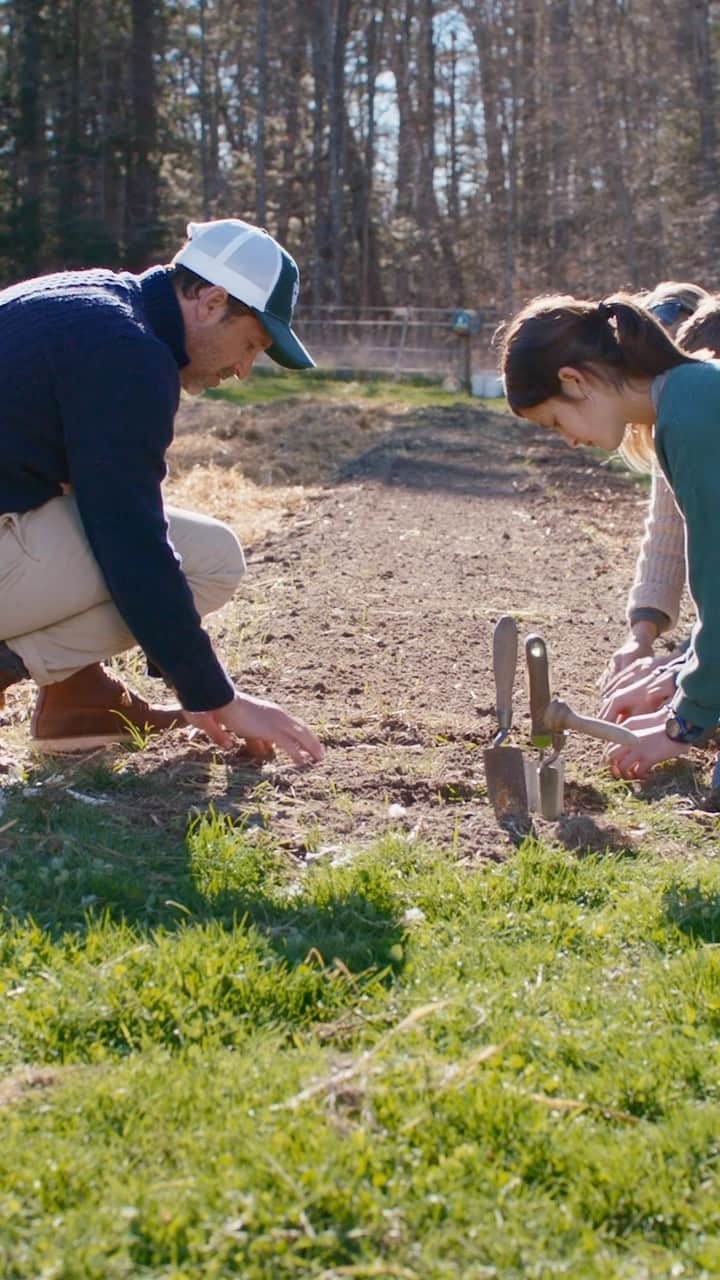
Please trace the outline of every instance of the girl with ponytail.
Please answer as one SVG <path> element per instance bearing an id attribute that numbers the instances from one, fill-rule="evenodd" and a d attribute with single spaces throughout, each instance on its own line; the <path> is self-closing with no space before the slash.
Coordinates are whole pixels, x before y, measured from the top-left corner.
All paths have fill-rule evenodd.
<path id="1" fill-rule="evenodd" d="M 626 723 L 640 736 L 640 747 L 612 747 L 608 755 L 615 776 L 644 777 L 654 765 L 706 742 L 720 720 L 720 377 L 720 362 L 692 356 L 675 343 L 655 318 L 628 295 L 620 294 L 596 304 L 558 295 L 534 300 L 509 323 L 502 334 L 501 361 L 508 403 L 515 414 L 559 433 L 571 444 L 594 445 L 609 452 L 618 449 L 632 466 L 649 468 L 655 455 L 686 521 L 688 581 L 698 617 L 672 702 L 654 713 L 630 718 Z"/>

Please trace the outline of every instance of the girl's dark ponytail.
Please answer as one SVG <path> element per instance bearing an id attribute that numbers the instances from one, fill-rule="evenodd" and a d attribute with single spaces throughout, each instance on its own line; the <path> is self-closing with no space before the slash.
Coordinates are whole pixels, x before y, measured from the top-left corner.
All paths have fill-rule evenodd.
<path id="1" fill-rule="evenodd" d="M 618 344 L 622 358 L 624 380 L 635 377 L 653 377 L 680 363 L 687 362 L 689 358 L 676 344 L 656 318 L 629 298 L 621 298 L 612 301 L 613 317 L 616 328 Z"/>
<path id="2" fill-rule="evenodd" d="M 617 387 L 634 377 L 652 377 L 678 364 L 692 361 L 692 357 L 678 347 L 651 314 L 636 304 L 630 296 L 622 294 L 594 304 L 565 296 L 542 297 L 532 301 L 501 332 L 501 367 L 508 401 L 513 411 L 519 413 L 562 393 L 558 370 L 566 366 L 587 370 Z"/>

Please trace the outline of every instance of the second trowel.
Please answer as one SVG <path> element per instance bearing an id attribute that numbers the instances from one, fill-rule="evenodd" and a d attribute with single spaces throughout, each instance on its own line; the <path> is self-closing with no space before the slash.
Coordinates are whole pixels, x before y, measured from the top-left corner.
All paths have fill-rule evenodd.
<path id="1" fill-rule="evenodd" d="M 563 810 L 564 786 L 564 764 L 561 754 L 566 735 L 562 730 L 553 732 L 548 729 L 545 719 L 545 713 L 550 702 L 549 672 L 546 646 L 542 636 L 534 634 L 527 637 L 525 646 L 528 676 L 531 717 L 531 740 L 534 746 L 540 749 L 539 762 L 526 761 L 526 781 L 530 808 L 541 812 L 544 817 L 551 819 L 559 817 Z"/>
<path id="2" fill-rule="evenodd" d="M 528 800 L 523 755 L 520 749 L 506 744 L 512 721 L 512 694 L 517 662 L 518 634 L 515 619 L 509 615 L 503 615 L 496 625 L 493 638 L 493 663 L 496 692 L 496 709 L 498 729 L 491 746 L 484 751 L 484 763 L 488 795 L 498 818 L 528 815 Z"/>
<path id="3" fill-rule="evenodd" d="M 526 779 L 529 807 L 531 811 L 538 809 L 546 818 L 558 818 L 563 810 L 563 793 L 564 769 L 561 753 L 566 739 L 566 730 L 574 730 L 600 740 L 637 746 L 638 738 L 626 726 L 576 714 L 565 702 L 550 697 L 547 651 L 543 637 L 533 634 L 526 638 L 526 647 L 532 727 L 531 738 L 533 745 L 540 749 L 539 762 L 526 761 Z"/>

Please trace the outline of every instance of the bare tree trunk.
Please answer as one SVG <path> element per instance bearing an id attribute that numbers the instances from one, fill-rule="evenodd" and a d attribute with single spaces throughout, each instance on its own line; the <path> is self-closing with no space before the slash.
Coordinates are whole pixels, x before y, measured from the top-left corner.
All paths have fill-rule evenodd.
<path id="1" fill-rule="evenodd" d="M 199 17 L 200 39 L 198 88 L 199 92 L 200 156 L 203 218 L 213 217 L 219 187 L 218 138 L 215 105 L 215 78 L 212 73 L 212 60 L 210 54 L 212 31 L 208 23 L 207 0 L 199 0 Z"/>
<path id="2" fill-rule="evenodd" d="M 594 10 L 595 32 L 595 46 L 606 59 L 608 46 L 613 48 L 615 78 L 611 86 L 607 86 L 603 77 L 600 60 L 596 57 L 588 61 L 595 71 L 590 77 L 594 116 L 598 132 L 598 149 L 602 158 L 602 169 L 609 199 L 618 216 L 618 226 L 622 233 L 621 249 L 626 278 L 630 283 L 635 280 L 637 268 L 635 246 L 634 214 L 631 194 L 628 188 L 629 168 L 626 159 L 626 142 L 628 121 L 627 78 L 624 65 L 624 52 L 618 28 L 621 13 L 614 15 L 609 31 L 604 15 L 596 4 Z"/>
<path id="3" fill-rule="evenodd" d="M 15 128 L 15 160 L 13 176 L 11 222 L 15 243 L 14 253 L 23 274 L 35 274 L 40 264 L 43 238 L 42 219 L 42 202 L 43 180 L 46 159 L 42 124 L 43 88 L 37 69 L 43 65 L 43 24 L 41 0 L 25 0 L 18 6 L 18 67 L 17 118 Z"/>
<path id="4" fill-rule="evenodd" d="M 415 14 L 415 0 L 405 0 L 403 14 L 399 21 L 390 12 L 391 24 L 390 34 L 392 68 L 394 72 L 398 121 L 397 169 L 395 203 L 396 214 L 400 218 L 412 216 L 416 181 L 416 134 L 410 84 L 411 78 L 410 55 Z"/>
<path id="5" fill-rule="evenodd" d="M 715 71 L 710 46 L 711 17 L 709 0 L 691 0 L 687 10 L 687 31 L 691 86 L 699 129 L 699 182 L 703 204 L 701 217 L 706 228 L 704 260 L 709 270 L 714 270 L 720 231 L 720 194 L 718 190 L 718 157 L 717 148 Z"/>
<path id="6" fill-rule="evenodd" d="M 336 0 L 336 7 L 332 43 L 331 74 L 329 100 L 329 216 L 331 274 L 329 284 L 329 292 L 332 300 L 339 303 L 342 299 L 341 267 L 343 262 L 345 149 L 344 138 L 345 111 L 344 106 L 345 78 L 344 63 L 349 30 L 349 0 Z"/>
<path id="7" fill-rule="evenodd" d="M 267 0 L 258 0 L 257 37 L 257 84 L 256 107 L 256 144 L 255 148 L 256 222 L 264 227 L 266 220 L 265 132 L 266 99 L 267 77 Z"/>
<path id="8" fill-rule="evenodd" d="M 327 285 L 328 269 L 332 256 L 328 208 L 328 162 L 325 146 L 325 124 L 330 75 L 330 24 L 329 0 L 311 0 L 311 21 L 313 92 L 312 138 L 312 183 L 314 198 L 314 251 L 312 267 L 311 289 L 313 302 L 325 301 L 328 295 Z"/>
<path id="9" fill-rule="evenodd" d="M 550 102 L 549 111 L 548 172 L 547 176 L 548 220 L 546 239 L 545 271 L 547 279 L 553 279 L 557 273 L 565 230 L 570 224 L 570 204 L 568 151 L 571 144 L 568 137 L 567 122 L 569 107 L 567 51 L 571 29 L 570 0 L 555 0 L 549 11 L 549 63 L 553 73 L 549 83 Z"/>
<path id="10" fill-rule="evenodd" d="M 381 37 L 385 6 L 383 6 L 383 13 L 379 15 L 373 11 L 370 15 L 366 31 L 366 124 L 364 158 L 365 182 L 361 197 L 361 278 L 360 304 L 363 309 L 370 304 L 370 253 L 373 183 L 375 160 L 375 110 L 378 46 Z"/>
<path id="11" fill-rule="evenodd" d="M 501 90 L 500 79 L 504 64 L 498 45 L 494 0 L 462 0 L 462 8 L 470 25 L 478 54 L 483 108 L 487 167 L 486 189 L 489 201 L 492 239 L 499 257 L 504 310 L 509 311 L 512 307 L 513 254 L 513 195 L 507 135 L 507 114 Z"/>
<path id="12" fill-rule="evenodd" d="M 298 185 L 298 139 L 301 129 L 301 82 L 304 65 L 306 30 L 306 6 L 303 0 L 295 0 L 289 43 L 287 72 L 283 82 L 283 111 L 285 126 L 282 147 L 282 161 L 277 194 L 278 218 L 278 237 L 283 244 L 288 236 L 293 190 Z M 303 221 L 308 212 L 303 199 L 299 199 L 298 203 Z"/>
<path id="13" fill-rule="evenodd" d="M 448 124 L 448 186 L 447 205 L 452 234 L 459 236 L 460 226 L 459 173 L 457 125 L 457 44 L 455 31 L 452 30 L 451 41 L 448 104 L 449 119 Z"/>
<path id="14" fill-rule="evenodd" d="M 154 0 L 132 0 L 131 9 L 132 22 L 130 56 L 131 98 L 131 125 L 127 185 L 126 222 L 126 249 L 127 263 L 132 269 L 148 266 L 158 242 L 158 176 L 156 131 L 157 127 L 154 60 L 155 46 Z"/>

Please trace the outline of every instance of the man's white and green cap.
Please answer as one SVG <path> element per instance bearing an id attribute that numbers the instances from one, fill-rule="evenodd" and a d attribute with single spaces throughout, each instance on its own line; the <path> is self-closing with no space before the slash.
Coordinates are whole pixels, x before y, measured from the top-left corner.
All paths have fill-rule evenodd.
<path id="1" fill-rule="evenodd" d="M 252 309 L 273 340 L 266 353 L 281 366 L 296 369 L 314 367 L 314 361 L 290 327 L 299 291 L 299 271 L 293 258 L 268 232 L 239 219 L 225 219 L 202 223 L 188 223 L 187 242 L 172 259 L 172 264 L 181 264 L 211 283 L 223 288 L 232 296 Z"/>

